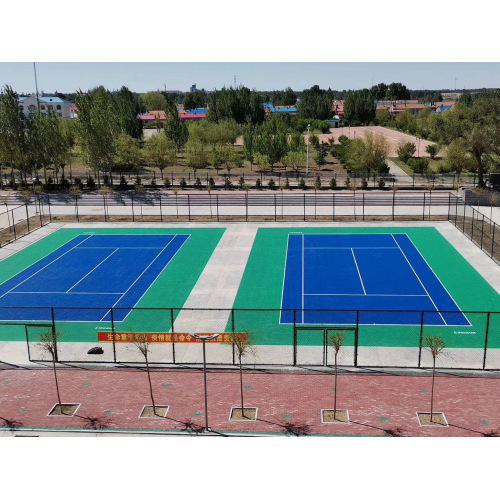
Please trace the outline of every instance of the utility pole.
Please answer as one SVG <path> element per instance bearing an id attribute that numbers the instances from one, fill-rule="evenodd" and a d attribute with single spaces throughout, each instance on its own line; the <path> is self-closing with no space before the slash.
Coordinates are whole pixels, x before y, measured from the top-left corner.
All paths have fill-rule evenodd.
<path id="1" fill-rule="evenodd" d="M 37 63 L 33 62 L 34 72 L 35 84 L 36 90 L 36 94 L 38 111 L 40 111 L 40 106 L 38 89 L 37 82 L 36 68 L 36 64 Z"/>

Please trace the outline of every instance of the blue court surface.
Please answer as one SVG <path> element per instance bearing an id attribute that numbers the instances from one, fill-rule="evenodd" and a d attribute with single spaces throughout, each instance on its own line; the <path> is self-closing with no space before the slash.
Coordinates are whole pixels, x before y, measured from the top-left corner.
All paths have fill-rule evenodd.
<path id="1" fill-rule="evenodd" d="M 446 311 L 442 312 L 425 312 L 424 323 L 428 325 L 469 326 L 469 322 L 409 237 L 405 234 L 289 234 L 282 300 L 282 309 L 296 309 L 295 324 L 311 325 L 315 324 L 344 325 L 356 324 L 359 310 L 359 324 L 374 325 L 419 325 L 422 320 L 421 311 Z M 288 310 L 281 313 L 281 323 L 294 323 L 294 311 Z"/>
<path id="2" fill-rule="evenodd" d="M 122 321 L 139 301 L 189 237 L 189 235 L 125 235 L 81 234 L 10 279 L 0 285 L 0 320 L 51 321 L 50 307 L 71 309 L 55 309 L 56 320 L 67 321 L 110 321 L 109 308 L 118 308 L 114 313 L 114 320 Z M 83 308 L 102 308 L 93 310 Z"/>

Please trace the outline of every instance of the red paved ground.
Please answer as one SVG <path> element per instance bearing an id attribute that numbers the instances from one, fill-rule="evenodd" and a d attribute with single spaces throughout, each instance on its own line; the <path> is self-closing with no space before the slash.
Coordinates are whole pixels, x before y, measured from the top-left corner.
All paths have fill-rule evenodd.
<path id="1" fill-rule="evenodd" d="M 246 406 L 258 406 L 258 421 L 246 423 L 228 421 L 231 406 L 238 406 L 239 394 L 239 373 L 218 370 L 209 372 L 208 377 L 210 427 L 218 431 L 252 431 L 266 433 L 285 433 L 285 424 L 308 426 L 307 432 L 311 434 L 374 435 L 382 436 L 391 433 L 406 436 L 479 436 L 500 431 L 500 378 L 489 376 L 442 375 L 436 379 L 435 411 L 444 411 L 450 426 L 446 428 L 420 427 L 416 417 L 416 411 L 429 411 L 430 398 L 430 379 L 429 375 L 339 374 L 338 409 L 349 409 L 351 424 L 321 424 L 320 409 L 333 407 L 333 375 L 302 372 L 245 372 L 244 377 Z M 158 420 L 137 418 L 144 404 L 150 404 L 146 372 L 133 369 L 59 369 L 60 388 L 63 402 L 81 404 L 76 417 L 47 417 L 48 413 L 56 401 L 53 373 L 45 369 L 2 369 L 0 373 L 0 418 L 17 422 L 19 426 L 52 427 L 90 427 L 85 417 L 97 418 L 109 428 L 172 430 L 185 430 L 187 421 L 204 426 L 203 377 L 201 371 L 172 369 L 153 371 L 152 376 L 157 404 L 171 405 L 166 419 Z"/>

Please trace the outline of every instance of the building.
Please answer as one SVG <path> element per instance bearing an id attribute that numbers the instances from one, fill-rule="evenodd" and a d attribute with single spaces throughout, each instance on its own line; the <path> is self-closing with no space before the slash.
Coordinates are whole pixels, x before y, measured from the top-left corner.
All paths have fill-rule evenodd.
<path id="1" fill-rule="evenodd" d="M 37 110 L 39 101 L 41 114 L 42 113 L 46 114 L 49 110 L 53 110 L 58 115 L 66 119 L 70 119 L 74 117 L 74 106 L 70 101 L 54 96 L 38 96 L 38 101 L 35 93 L 27 97 L 19 97 L 19 107 L 26 118 L 33 114 Z"/>
<path id="2" fill-rule="evenodd" d="M 295 106 L 274 106 L 273 103 L 267 102 L 268 103 L 263 103 L 263 106 L 266 113 L 267 114 L 271 113 L 272 114 L 278 113 L 279 114 L 288 114 L 293 116 L 297 114 L 297 107 Z"/>
<path id="3" fill-rule="evenodd" d="M 201 108 L 185 111 L 181 105 L 177 107 L 179 119 L 184 120 L 201 120 L 206 118 L 207 108 Z M 155 122 L 158 118 L 163 124 L 167 118 L 165 111 L 161 110 L 154 110 L 146 113 L 141 113 L 136 117 L 144 123 Z"/>

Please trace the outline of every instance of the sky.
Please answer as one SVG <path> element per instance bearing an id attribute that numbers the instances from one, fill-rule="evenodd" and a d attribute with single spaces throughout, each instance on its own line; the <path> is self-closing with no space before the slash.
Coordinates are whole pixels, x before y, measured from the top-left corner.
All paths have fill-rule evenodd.
<path id="1" fill-rule="evenodd" d="M 85 91 L 101 84 L 111 90 L 126 86 L 132 91 L 140 93 L 160 89 L 187 91 L 193 83 L 200 89 L 211 90 L 225 86 L 234 86 L 234 76 L 238 85 L 242 84 L 252 89 L 263 90 L 280 90 L 289 86 L 299 91 L 317 84 L 321 87 L 341 90 L 365 88 L 377 83 L 401 82 L 411 89 L 442 89 L 487 88 L 500 87 L 500 63 L 460 62 L 441 63 L 435 62 L 426 63 L 418 62 L 399 63 L 395 62 L 355 62 L 351 63 L 341 62 L 284 62 L 280 63 L 264 62 L 220 62 L 216 63 L 206 62 L 197 63 L 193 62 L 139 62 L 135 63 L 115 62 L 36 62 L 38 91 L 70 93 L 80 89 Z M 33 62 L 0 62 L 0 86 L 10 85 L 19 93 L 30 93 L 35 91 Z"/>

